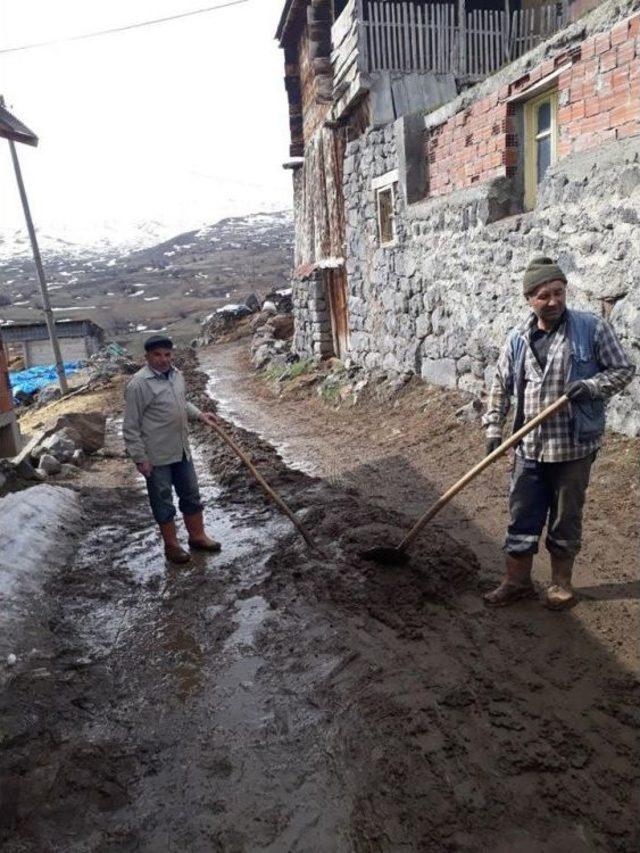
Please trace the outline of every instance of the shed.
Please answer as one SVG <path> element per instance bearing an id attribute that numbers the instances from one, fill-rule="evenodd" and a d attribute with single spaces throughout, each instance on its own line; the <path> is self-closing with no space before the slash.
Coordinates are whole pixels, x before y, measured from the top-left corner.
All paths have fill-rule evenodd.
<path id="1" fill-rule="evenodd" d="M 18 323 L 2 326 L 2 333 L 6 346 L 11 357 L 22 356 L 25 368 L 46 364 L 51 364 L 55 361 L 46 324 L 42 323 Z M 104 341 L 104 330 L 89 319 L 57 320 L 55 325 L 64 361 L 77 361 L 87 359 L 97 352 Z"/>
<path id="2" fill-rule="evenodd" d="M 18 453 L 21 447 L 20 434 L 13 406 L 12 397 L 8 375 L 8 367 L 1 332 L 0 335 L 0 458 L 12 457 Z"/>

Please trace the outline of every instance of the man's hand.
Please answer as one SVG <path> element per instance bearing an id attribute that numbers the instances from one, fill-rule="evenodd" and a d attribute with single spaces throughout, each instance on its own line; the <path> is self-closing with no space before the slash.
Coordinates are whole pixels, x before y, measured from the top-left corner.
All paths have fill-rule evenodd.
<path id="1" fill-rule="evenodd" d="M 216 426 L 220 426 L 219 419 L 213 413 L 209 412 L 201 412 L 199 420 L 203 423 L 213 427 Z"/>
<path id="2" fill-rule="evenodd" d="M 496 450 L 502 443 L 501 438 L 491 438 L 487 439 L 486 444 L 486 451 L 485 456 L 488 456 Z"/>
<path id="3" fill-rule="evenodd" d="M 148 479 L 151 475 L 153 470 L 153 466 L 150 462 L 146 461 L 145 462 L 137 463 L 136 466 L 138 470 L 144 477 Z"/>
<path id="4" fill-rule="evenodd" d="M 587 383 L 581 380 L 570 383 L 565 389 L 565 393 L 571 401 L 579 402 L 593 399 L 590 389 Z"/>

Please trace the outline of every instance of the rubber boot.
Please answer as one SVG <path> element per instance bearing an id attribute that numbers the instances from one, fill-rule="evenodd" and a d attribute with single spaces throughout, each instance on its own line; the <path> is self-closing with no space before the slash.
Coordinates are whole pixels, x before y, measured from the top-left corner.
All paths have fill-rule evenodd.
<path id="1" fill-rule="evenodd" d="M 507 555 L 505 563 L 505 575 L 499 586 L 494 590 L 484 595 L 483 599 L 486 605 L 494 607 L 506 606 L 519 600 L 534 597 L 535 590 L 531 580 L 531 575 L 533 560 L 533 554 L 527 554 L 519 556 Z"/>
<path id="2" fill-rule="evenodd" d="M 178 564 L 183 564 L 190 561 L 190 556 L 180 545 L 178 541 L 176 528 L 174 520 L 169 521 L 159 525 L 164 545 L 165 556 L 168 561 Z"/>
<path id="3" fill-rule="evenodd" d="M 221 550 L 221 544 L 207 536 L 204 527 L 203 514 L 201 510 L 200 512 L 194 514 L 184 515 L 184 520 L 189 536 L 189 545 L 191 549 L 213 552 L 217 552 Z"/>
<path id="4" fill-rule="evenodd" d="M 572 605 L 575 601 L 575 595 L 571 583 L 574 558 L 562 558 L 551 555 L 552 583 L 545 592 L 543 602 L 548 609 L 559 610 L 564 609 Z"/>

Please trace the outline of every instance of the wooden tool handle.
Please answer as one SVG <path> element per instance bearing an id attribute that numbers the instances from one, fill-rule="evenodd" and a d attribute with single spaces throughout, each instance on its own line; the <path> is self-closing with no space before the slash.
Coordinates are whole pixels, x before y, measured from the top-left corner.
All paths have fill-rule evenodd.
<path id="1" fill-rule="evenodd" d="M 569 397 L 563 395 L 528 422 L 495 450 L 469 471 L 446 492 L 420 518 L 397 548 L 398 552 L 405 550 L 423 528 L 452 498 L 485 469 L 515 445 L 526 435 L 569 402 Z"/>
<path id="2" fill-rule="evenodd" d="M 244 452 L 226 432 L 223 428 L 216 424 L 211 424 L 211 426 L 241 460 L 266 493 L 289 518 L 299 531 L 309 546 L 315 548 L 315 543 L 300 521 L 286 504 L 282 498 L 271 488 Z"/>

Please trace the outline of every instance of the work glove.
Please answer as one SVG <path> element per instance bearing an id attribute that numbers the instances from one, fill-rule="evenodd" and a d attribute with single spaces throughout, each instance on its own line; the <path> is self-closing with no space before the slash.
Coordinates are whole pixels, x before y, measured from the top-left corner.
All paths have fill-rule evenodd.
<path id="1" fill-rule="evenodd" d="M 488 456 L 498 448 L 502 442 L 500 438 L 489 438 L 486 442 L 486 451 L 485 455 Z"/>
<path id="2" fill-rule="evenodd" d="M 565 389 L 565 393 L 572 402 L 581 402 L 589 400 L 592 400 L 592 395 L 588 385 L 585 381 L 579 380 L 570 383 Z"/>

